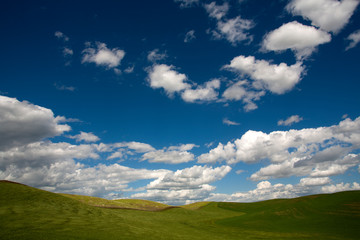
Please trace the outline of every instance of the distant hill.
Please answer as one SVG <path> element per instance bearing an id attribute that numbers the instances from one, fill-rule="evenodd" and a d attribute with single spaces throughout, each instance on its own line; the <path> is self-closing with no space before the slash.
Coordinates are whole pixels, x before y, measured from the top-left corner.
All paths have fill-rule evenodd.
<path id="1" fill-rule="evenodd" d="M 0 181 L 0 239 L 167 239 L 359 239 L 360 233 L 360 191 L 353 191 L 309 196 L 291 199 L 281 199 L 250 203 L 201 202 L 179 207 L 172 207 L 167 205 L 145 200 L 126 199 L 118 200 L 108 200 L 86 196 L 51 193 L 24 185 L 6 181 Z"/>
<path id="2" fill-rule="evenodd" d="M 85 196 L 81 195 L 64 194 L 60 194 L 60 195 L 74 199 L 95 207 L 111 208 L 128 209 L 136 210 L 153 211 L 159 211 L 167 209 L 173 207 L 168 205 L 160 203 L 147 200 L 135 199 L 127 199 L 109 200 L 96 197 Z"/>

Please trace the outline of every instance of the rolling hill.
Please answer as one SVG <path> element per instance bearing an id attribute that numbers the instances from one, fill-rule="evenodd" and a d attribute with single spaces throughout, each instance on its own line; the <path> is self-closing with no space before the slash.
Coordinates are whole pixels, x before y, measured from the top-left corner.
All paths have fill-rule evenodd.
<path id="1" fill-rule="evenodd" d="M 353 191 L 309 196 L 292 199 L 281 199 L 250 203 L 201 202 L 179 207 L 174 207 L 150 201 L 126 199 L 120 200 L 108 200 L 85 196 L 52 193 L 24 185 L 6 181 L 0 181 L 0 239 L 358 239 L 360 235 L 360 191 Z"/>

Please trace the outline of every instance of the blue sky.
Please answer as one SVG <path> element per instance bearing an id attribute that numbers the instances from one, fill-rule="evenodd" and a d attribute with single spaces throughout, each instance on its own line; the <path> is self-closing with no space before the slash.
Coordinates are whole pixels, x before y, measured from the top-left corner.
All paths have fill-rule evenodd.
<path id="1" fill-rule="evenodd" d="M 359 83 L 360 23 L 359 0 L 286 0 L 270 1 L 260 0 L 216 1 L 194 0 L 166 0 L 160 1 L 5 1 L 0 11 L 1 40 L 0 79 L 0 178 L 19 182 L 51 191 L 90 195 L 108 198 L 139 198 L 174 204 L 182 204 L 197 201 L 256 201 L 266 199 L 359 189 L 360 153 Z"/>

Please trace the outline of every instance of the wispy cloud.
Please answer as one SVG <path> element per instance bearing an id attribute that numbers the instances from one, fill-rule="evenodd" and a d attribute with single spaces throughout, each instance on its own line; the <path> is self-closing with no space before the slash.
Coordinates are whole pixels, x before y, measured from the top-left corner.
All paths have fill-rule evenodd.
<path id="1" fill-rule="evenodd" d="M 279 125 L 277 126 L 289 126 L 295 123 L 297 123 L 303 120 L 303 118 L 298 115 L 294 115 L 289 117 L 285 120 L 279 120 L 277 124 Z"/>
<path id="2" fill-rule="evenodd" d="M 357 46 L 360 41 L 360 29 L 356 31 L 350 34 L 350 35 L 345 39 L 349 41 L 349 43 L 345 50 L 347 51 L 348 50 Z"/>
<path id="3" fill-rule="evenodd" d="M 72 92 L 76 90 L 76 88 L 72 86 L 68 86 L 56 83 L 54 83 L 54 85 L 57 90 L 66 91 L 70 91 Z"/>
<path id="4" fill-rule="evenodd" d="M 96 142 L 100 140 L 100 138 L 92 133 L 90 132 L 86 132 L 80 131 L 80 133 L 76 135 L 72 136 L 68 136 L 69 138 L 74 139 L 78 142 L 82 142 L 80 141 L 87 142 Z"/>
<path id="5" fill-rule="evenodd" d="M 195 39 L 196 39 L 195 32 L 194 30 L 191 30 L 187 32 L 184 39 L 184 42 L 187 43 Z"/>
<path id="6" fill-rule="evenodd" d="M 223 123 L 227 125 L 232 126 L 240 125 L 240 123 L 233 121 L 230 120 L 226 118 L 224 118 L 223 121 Z"/>
<path id="7" fill-rule="evenodd" d="M 180 3 L 180 7 L 183 8 L 188 8 L 196 5 L 201 1 L 199 0 L 174 0 L 174 2 L 179 3 Z"/>
<path id="8" fill-rule="evenodd" d="M 155 63 L 161 60 L 163 60 L 167 58 L 167 54 L 165 53 L 160 53 L 160 50 L 159 49 L 155 49 L 151 51 L 150 51 L 147 56 L 147 60 L 151 62 Z"/>
<path id="9" fill-rule="evenodd" d="M 59 31 L 56 31 L 54 34 L 54 36 L 61 40 L 65 41 L 63 42 L 67 42 L 69 41 L 69 37 L 67 36 L 63 33 Z"/>

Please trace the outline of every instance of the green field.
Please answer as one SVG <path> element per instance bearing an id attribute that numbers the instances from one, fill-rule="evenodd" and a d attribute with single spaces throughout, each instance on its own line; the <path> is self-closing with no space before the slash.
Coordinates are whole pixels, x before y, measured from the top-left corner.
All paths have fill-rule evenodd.
<path id="1" fill-rule="evenodd" d="M 310 196 L 292 199 L 284 199 L 250 203 L 202 202 L 185 206 L 175 207 L 144 200 L 107 200 L 99 198 L 62 194 L 57 194 L 22 185 L 4 181 L 0 181 L 0 239 L 360 239 L 360 191 L 354 191 Z"/>

